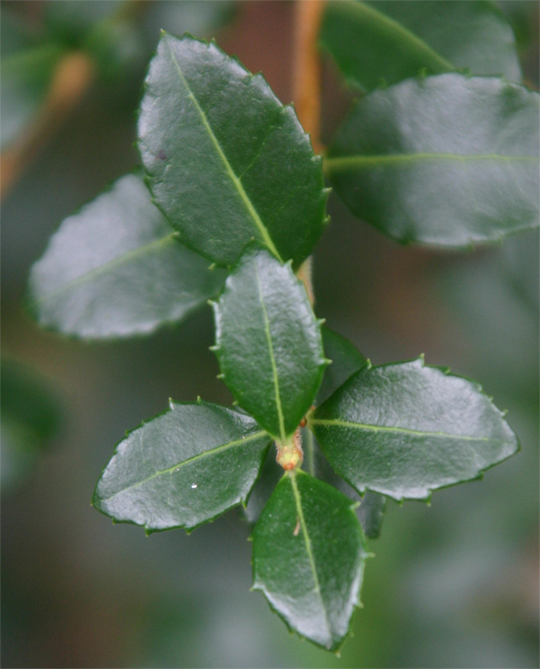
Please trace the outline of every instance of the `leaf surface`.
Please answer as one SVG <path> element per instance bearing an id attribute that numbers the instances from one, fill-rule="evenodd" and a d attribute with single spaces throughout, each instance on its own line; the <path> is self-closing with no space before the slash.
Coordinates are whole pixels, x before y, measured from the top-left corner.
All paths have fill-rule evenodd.
<path id="1" fill-rule="evenodd" d="M 228 278 L 218 303 L 214 305 L 216 326 L 216 351 L 223 378 L 239 405 L 255 418 L 261 426 L 283 444 L 293 434 L 312 403 L 320 384 L 326 362 L 323 353 L 320 325 L 314 315 L 303 284 L 296 278 L 289 264 L 283 265 L 264 249 L 253 246 L 246 251 Z"/>
<path id="2" fill-rule="evenodd" d="M 110 189 L 66 219 L 51 239 L 43 257 L 33 266 L 30 277 L 30 308 L 41 325 L 83 338 L 94 339 L 125 336 L 151 332 L 164 323 L 177 321 L 218 292 L 224 280 L 224 272 L 220 270 L 209 271 L 207 260 L 183 246 L 175 238 L 175 233 L 159 211 L 151 202 L 149 193 L 139 175 L 131 174 L 116 181 Z"/>
<path id="3" fill-rule="evenodd" d="M 327 460 L 316 440 L 312 431 L 306 428 L 303 431 L 303 440 L 304 460 L 302 466 L 303 470 L 334 487 L 354 502 L 358 503 L 357 514 L 366 538 L 373 539 L 380 537 L 386 503 L 385 497 L 377 493 L 367 492 L 362 496 L 342 478 L 338 476 Z M 254 490 L 254 494 L 260 484 L 260 480 Z M 250 496 L 250 504 L 252 499 Z"/>
<path id="4" fill-rule="evenodd" d="M 322 382 L 315 403 L 318 405 L 325 401 L 336 390 L 355 372 L 364 367 L 368 364 L 367 359 L 358 351 L 354 345 L 341 335 L 327 327 L 323 325 L 322 330 L 323 342 L 325 357 L 333 362 L 325 370 Z"/>
<path id="5" fill-rule="evenodd" d="M 428 499 L 433 490 L 477 478 L 488 468 L 506 459 L 518 450 L 518 440 L 499 411 L 476 383 L 434 367 L 425 366 L 422 358 L 410 362 L 367 368 L 355 374 L 330 398 L 311 415 L 309 424 L 329 462 L 340 475 L 361 493 L 368 489 L 397 499 Z"/>
<path id="6" fill-rule="evenodd" d="M 254 588 L 263 592 L 273 609 L 284 619 L 288 626 L 315 643 L 328 649 L 336 650 L 347 635 L 352 614 L 359 601 L 365 559 L 369 556 L 364 536 L 350 500 L 332 487 L 302 472 L 283 475 L 253 531 L 253 560 Z"/>
<path id="7" fill-rule="evenodd" d="M 220 406 L 202 402 L 197 404 L 171 404 L 170 410 L 143 424 L 131 432 L 118 444 L 114 456 L 104 470 L 94 493 L 93 506 L 118 522 L 129 522 L 143 526 L 150 532 L 178 527 L 190 529 L 215 518 L 230 508 L 246 500 L 259 472 L 271 439 L 250 417 Z"/>
<path id="8" fill-rule="evenodd" d="M 333 57 L 348 81 L 370 91 L 383 84 L 391 85 L 424 72 L 428 74 L 437 74 L 465 68 L 478 75 L 504 75 L 509 81 L 521 81 L 521 73 L 512 29 L 503 15 L 493 3 L 468 0 L 457 0 L 430 2 L 410 0 L 387 1 L 383 2 L 360 2 L 336 1 L 327 3 L 320 34 L 321 44 Z"/>
<path id="9" fill-rule="evenodd" d="M 323 229 L 327 194 L 324 185 L 321 159 L 314 155 L 309 138 L 304 132 L 291 106 L 282 106 L 261 75 L 251 75 L 237 60 L 226 55 L 214 43 L 206 44 L 187 35 L 180 39 L 164 33 L 148 74 L 139 123 L 139 147 L 156 203 L 179 232 L 184 243 L 219 264 L 228 265 L 236 261 L 247 243 L 255 237 L 283 262 L 292 258 L 297 265 L 310 254 Z"/>
<path id="10" fill-rule="evenodd" d="M 409 80 L 385 90 L 376 91 L 360 101 L 336 137 L 325 165 L 334 188 L 355 215 L 369 222 L 389 236 L 402 243 L 417 242 L 454 247 L 465 247 L 474 242 L 495 241 L 510 233 L 538 225 L 539 154 L 539 95 L 525 88 L 495 78 L 467 77 L 457 74 L 447 74 L 420 80 Z"/>

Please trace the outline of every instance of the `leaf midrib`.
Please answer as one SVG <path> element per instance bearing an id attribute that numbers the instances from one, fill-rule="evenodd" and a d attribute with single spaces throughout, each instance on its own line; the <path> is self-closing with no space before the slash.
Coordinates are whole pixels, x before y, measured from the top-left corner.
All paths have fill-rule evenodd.
<path id="1" fill-rule="evenodd" d="M 307 528 L 303 511 L 300 492 L 297 485 L 296 479 L 297 473 L 293 470 L 289 475 L 294 496 L 296 508 L 308 557 L 316 592 L 319 598 L 324 615 L 328 634 L 331 641 L 333 637 L 332 630 L 325 605 L 323 599 L 319 581 L 310 537 Z"/>
<path id="2" fill-rule="evenodd" d="M 376 432 L 388 432 L 426 437 L 448 438 L 466 441 L 495 442 L 501 441 L 485 437 L 477 437 L 447 433 L 439 431 L 425 431 L 389 426 L 380 426 L 369 424 L 358 423 L 336 419 L 322 419 L 312 418 L 308 421 L 310 425 L 322 425 L 349 428 L 361 430 L 368 430 Z"/>
<path id="3" fill-rule="evenodd" d="M 425 40 L 417 36 L 410 30 L 390 17 L 371 6 L 363 2 L 346 2 L 340 3 L 342 8 L 354 15 L 359 15 L 366 14 L 370 15 L 397 35 L 403 37 L 407 41 L 411 43 L 418 49 L 428 54 L 435 64 L 445 71 L 452 71 L 456 69 L 456 66 L 436 52 Z"/>
<path id="4" fill-rule="evenodd" d="M 244 188 L 240 180 L 233 170 L 211 127 L 205 114 L 187 81 L 182 71 L 171 47 L 167 41 L 167 45 L 173 62 L 178 72 L 182 82 L 188 92 L 188 96 L 192 101 L 211 140 L 230 178 L 261 236 L 264 242 L 271 252 L 282 262 L 283 262 L 264 224 Z"/>
<path id="5" fill-rule="evenodd" d="M 427 153 L 396 154 L 386 155 L 357 155 L 326 158 L 324 162 L 326 169 L 331 172 L 357 168 L 361 169 L 379 165 L 392 164 L 397 164 L 409 162 L 416 162 L 424 160 L 452 160 L 465 163 L 485 160 L 499 162 L 538 162 L 540 159 L 535 156 L 520 156 L 493 154 L 466 155 L 447 153 Z"/>
<path id="6" fill-rule="evenodd" d="M 150 476 L 127 487 L 108 497 L 99 499 L 102 502 L 107 502 L 116 497 L 142 485 L 150 481 L 159 476 L 169 474 L 193 462 L 219 453 L 230 448 L 241 445 L 262 437 L 267 434 L 265 431 L 260 431 L 249 436 L 235 440 L 198 454 L 191 457 L 163 470 L 159 470 Z"/>
<path id="7" fill-rule="evenodd" d="M 282 442 L 284 445 L 286 438 L 284 420 L 280 394 L 278 372 L 273 347 L 268 314 L 266 308 L 257 262 L 254 264 L 258 290 L 259 299 L 263 316 L 265 334 L 267 341 L 272 372 L 275 398 L 279 424 L 280 436 Z"/>
<path id="8" fill-rule="evenodd" d="M 177 243 L 174 236 L 177 233 L 171 233 L 166 236 L 139 247 L 111 260 L 106 263 L 75 278 L 69 281 L 53 291 L 32 301 L 30 306 L 42 304 L 74 288 L 79 287 L 89 281 L 118 267 L 155 249 L 165 245 L 170 242 Z"/>

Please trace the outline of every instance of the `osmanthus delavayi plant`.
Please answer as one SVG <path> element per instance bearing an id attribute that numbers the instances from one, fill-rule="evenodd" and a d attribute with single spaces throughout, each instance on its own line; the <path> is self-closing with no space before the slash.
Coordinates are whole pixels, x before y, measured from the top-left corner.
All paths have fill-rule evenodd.
<path id="1" fill-rule="evenodd" d="M 511 30 L 497 9 L 487 2 L 328 2 L 321 29 L 321 42 L 360 97 L 323 158 L 315 154 L 292 106 L 280 104 L 261 74 L 253 75 L 214 44 L 164 33 L 147 75 L 138 126 L 142 170 L 120 178 L 111 188 L 64 221 L 30 276 L 30 306 L 40 324 L 74 336 L 93 339 L 149 333 L 211 299 L 216 327 L 215 351 L 223 380 L 236 399 L 232 409 L 204 402 L 170 404 L 169 410 L 134 429 L 117 446 L 96 487 L 92 504 L 115 521 L 136 523 L 149 532 L 174 528 L 190 531 L 241 503 L 253 525 L 253 582 L 290 628 L 324 648 L 337 651 L 346 637 L 354 609 L 359 605 L 364 564 L 371 555 L 365 538 L 379 535 L 386 496 L 398 500 L 429 500 L 434 490 L 473 479 L 519 450 L 517 439 L 497 408 L 476 383 L 418 359 L 374 367 L 353 345 L 318 320 L 298 272 L 313 250 L 327 222 L 324 171 L 336 191 L 354 213 L 398 241 L 465 247 L 538 224 L 538 95 L 518 83 L 520 74 Z M 273 442 L 279 468 L 266 457 Z"/>

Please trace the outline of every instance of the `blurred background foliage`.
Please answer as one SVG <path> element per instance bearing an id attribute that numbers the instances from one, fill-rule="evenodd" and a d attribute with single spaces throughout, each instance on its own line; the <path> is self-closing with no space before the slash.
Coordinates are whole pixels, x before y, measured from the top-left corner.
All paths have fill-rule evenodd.
<path id="1" fill-rule="evenodd" d="M 2 1 L 2 332 L 5 360 L 2 366 L 3 667 L 538 667 L 538 232 L 517 235 L 502 244 L 464 254 L 399 247 L 350 215 L 336 197 L 330 199 L 331 224 L 315 253 L 314 279 L 318 314 L 333 328 L 350 338 L 375 364 L 426 355 L 426 361 L 478 379 L 500 407 L 509 409 L 508 419 L 522 441 L 522 452 L 478 481 L 435 493 L 431 508 L 421 503 L 389 504 L 381 538 L 370 543 L 378 557 L 367 565 L 361 609 L 339 660 L 288 634 L 259 593 L 251 593 L 249 528 L 236 511 L 188 536 L 179 530 L 146 537 L 138 527 L 113 525 L 90 507 L 93 486 L 124 430 L 167 408 L 167 400 L 231 402 L 226 389 L 216 378 L 217 363 L 207 347 L 213 343 L 213 323 L 207 308 L 149 338 L 87 345 L 39 331 L 22 309 L 27 273 L 61 220 L 139 162 L 134 143 L 137 109 L 145 69 L 162 29 L 215 38 L 226 52 L 237 54 L 249 70 L 262 71 L 282 102 L 292 101 L 293 5 L 288 2 Z M 515 27 L 527 83 L 538 88 L 538 2 L 506 0 L 498 3 Z M 329 138 L 351 103 L 333 66 L 324 62 L 323 141 Z"/>

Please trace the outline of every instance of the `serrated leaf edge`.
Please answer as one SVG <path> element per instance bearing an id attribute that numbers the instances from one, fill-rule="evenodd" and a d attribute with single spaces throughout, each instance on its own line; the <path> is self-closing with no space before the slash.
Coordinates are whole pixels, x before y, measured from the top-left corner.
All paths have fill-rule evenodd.
<path id="1" fill-rule="evenodd" d="M 521 450 L 519 438 L 504 419 L 507 411 L 501 411 L 493 402 L 493 398 L 485 393 L 481 384 L 475 380 L 465 376 L 451 373 L 450 367 L 430 365 L 425 364 L 424 354 L 421 354 L 418 358 L 404 361 L 372 366 L 368 358 L 368 366 L 363 368 L 349 377 L 325 402 L 330 400 L 353 376 L 358 375 L 372 369 L 395 366 L 419 361 L 422 368 L 436 369 L 445 375 L 464 380 L 473 385 L 476 391 L 485 397 L 504 422 L 507 428 L 514 438 L 515 450 L 503 458 L 483 468 L 479 469 L 476 475 L 466 479 L 432 488 L 426 486 L 427 492 L 424 497 L 397 497 L 371 487 L 367 485 L 362 487 L 354 484 L 344 475 L 333 467 L 319 439 L 318 442 L 333 469 L 355 490 L 362 496 L 367 490 L 393 499 L 400 504 L 407 500 L 424 501 L 429 507 L 433 492 L 471 481 L 482 479 L 486 471 L 503 462 Z M 430 433 L 405 429 L 386 428 L 382 426 L 372 426 L 366 425 L 365 428 L 378 427 L 383 431 L 394 431 L 431 436 L 452 437 L 466 441 L 489 441 L 489 438 L 468 438 L 458 435 L 453 435 L 445 433 Z M 312 431 L 311 425 L 316 422 L 324 424 L 321 419 L 317 420 L 313 415 L 324 403 L 313 412 L 308 415 L 307 426 Z M 363 427 L 359 424 L 351 423 L 351 426 Z M 505 443 L 501 441 L 496 443 Z"/>

